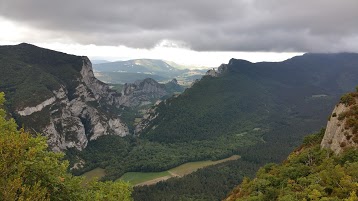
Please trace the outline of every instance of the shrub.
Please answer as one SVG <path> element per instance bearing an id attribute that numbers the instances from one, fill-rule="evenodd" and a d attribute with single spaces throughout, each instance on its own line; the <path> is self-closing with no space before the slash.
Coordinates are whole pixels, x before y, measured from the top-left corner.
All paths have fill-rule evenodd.
<path id="1" fill-rule="evenodd" d="M 355 104 L 356 102 L 355 98 L 351 95 L 353 94 L 346 94 L 341 97 L 340 102 L 346 105 L 346 106 L 350 106 Z"/>

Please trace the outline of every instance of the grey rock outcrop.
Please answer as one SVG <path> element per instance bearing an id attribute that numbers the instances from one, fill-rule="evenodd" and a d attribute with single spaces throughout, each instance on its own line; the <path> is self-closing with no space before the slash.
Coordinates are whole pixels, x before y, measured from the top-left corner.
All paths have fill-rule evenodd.
<path id="1" fill-rule="evenodd" d="M 357 147 L 358 145 L 356 141 L 357 137 L 355 133 L 354 134 L 352 128 L 347 127 L 347 118 L 342 117 L 349 112 L 354 105 L 348 106 L 340 102 L 334 109 L 329 121 L 328 121 L 325 133 L 323 138 L 321 142 L 321 148 L 328 148 L 332 150 L 337 154 L 341 153 L 345 149 L 351 147 Z"/>
<path id="2" fill-rule="evenodd" d="M 205 75 L 207 76 L 216 77 L 220 76 L 221 75 L 228 70 L 228 65 L 226 64 L 221 64 L 216 71 L 215 68 L 208 70 Z"/>
<path id="3" fill-rule="evenodd" d="M 148 103 L 150 104 L 153 101 L 155 101 L 164 96 L 169 95 L 168 91 L 166 89 L 165 85 L 161 84 L 150 78 L 145 78 L 147 79 L 137 81 L 133 83 L 126 83 L 123 87 L 121 94 L 122 94 L 120 98 L 119 99 L 119 103 L 124 106 L 130 107 L 134 107 L 142 105 Z"/>
<path id="4" fill-rule="evenodd" d="M 136 126 L 134 132 L 135 135 L 140 135 L 141 132 L 148 128 L 148 127 L 154 119 L 158 116 L 158 112 L 156 111 L 156 107 L 148 109 L 146 113 L 141 120 Z M 159 102 L 156 104 L 160 104 L 162 102 Z M 154 129 L 156 128 L 154 127 L 153 127 Z"/>

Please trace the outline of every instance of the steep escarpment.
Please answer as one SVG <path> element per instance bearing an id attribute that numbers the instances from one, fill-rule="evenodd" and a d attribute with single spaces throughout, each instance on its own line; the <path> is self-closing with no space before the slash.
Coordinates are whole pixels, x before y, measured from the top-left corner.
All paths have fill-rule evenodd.
<path id="1" fill-rule="evenodd" d="M 358 147 L 358 103 L 357 105 L 358 99 L 358 90 L 357 92 L 351 93 L 344 95 L 334 109 L 332 114 L 328 121 L 325 134 L 321 144 L 322 148 L 328 148 L 332 150 L 337 154 L 341 153 L 346 149 L 353 147 Z"/>
<path id="2" fill-rule="evenodd" d="M 28 131 L 42 133 L 48 137 L 48 143 L 53 150 L 59 151 L 74 147 L 80 151 L 87 146 L 88 141 L 94 140 L 103 135 L 115 135 L 124 136 L 129 134 L 127 127 L 118 116 L 122 107 L 120 103 L 120 95 L 113 91 L 105 84 L 97 80 L 93 74 L 91 63 L 87 57 L 81 57 L 53 51 L 26 44 L 22 44 L 14 46 L 4 46 L 0 47 L 0 90 L 5 92 L 8 100 L 6 106 L 11 114 L 19 124 L 24 126 Z"/>
<path id="3" fill-rule="evenodd" d="M 133 83 L 128 83 L 124 84 L 121 92 L 122 96 L 120 98 L 120 104 L 129 107 L 136 107 L 151 104 L 159 99 L 172 94 L 175 92 L 180 92 L 184 89 L 179 85 L 178 85 L 175 79 L 167 84 L 160 84 L 153 79 L 149 78 L 145 78 L 147 79 L 137 81 Z"/>

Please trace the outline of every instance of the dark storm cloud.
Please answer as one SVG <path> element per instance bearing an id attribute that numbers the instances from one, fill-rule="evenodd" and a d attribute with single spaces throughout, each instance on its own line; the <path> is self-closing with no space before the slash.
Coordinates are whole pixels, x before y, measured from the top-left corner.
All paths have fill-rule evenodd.
<path id="1" fill-rule="evenodd" d="M 163 40 L 173 40 L 185 44 L 195 50 L 210 51 L 291 51 L 311 52 L 334 51 L 358 51 L 358 0 L 302 0 L 298 1 L 276 0 L 182 0 L 178 1 L 162 0 L 108 0 L 104 1 L 84 0 L 63 0 L 59 1 L 41 0 L 0 0 L 0 16 L 40 30 L 45 30 L 54 33 L 54 37 L 61 35 L 83 44 L 112 45 L 122 45 L 139 48 L 151 48 Z"/>

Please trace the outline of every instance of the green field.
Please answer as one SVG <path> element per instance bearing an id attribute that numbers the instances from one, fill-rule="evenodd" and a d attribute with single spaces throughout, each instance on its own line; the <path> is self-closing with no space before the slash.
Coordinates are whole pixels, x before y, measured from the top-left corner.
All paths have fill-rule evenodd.
<path id="1" fill-rule="evenodd" d="M 210 160 L 206 161 L 202 161 L 192 162 L 186 163 L 171 169 L 167 171 L 159 172 L 127 172 L 119 179 L 129 182 L 133 185 L 149 185 L 168 179 L 172 177 L 181 177 L 185 175 L 189 174 L 201 168 L 203 168 L 207 166 L 213 165 L 231 160 L 236 160 L 240 158 L 237 154 L 232 156 L 221 160 L 213 161 Z"/>
<path id="2" fill-rule="evenodd" d="M 212 165 L 232 160 L 236 160 L 240 158 L 237 154 L 232 156 L 221 160 L 213 161 L 209 160 L 205 161 L 189 162 L 176 167 L 166 171 L 160 172 L 128 172 L 123 175 L 119 179 L 129 182 L 133 185 L 149 185 L 154 184 L 160 181 L 168 179 L 172 177 L 181 177 L 185 175 L 189 174 L 201 168 Z M 85 183 L 95 178 L 100 178 L 105 176 L 105 169 L 100 168 L 96 168 L 83 174 L 85 178 Z"/>
<path id="3" fill-rule="evenodd" d="M 120 179 L 131 183 L 131 184 L 136 185 L 145 182 L 157 179 L 163 177 L 163 181 L 164 180 L 169 178 L 173 176 L 167 171 L 162 171 L 164 172 L 150 172 L 146 173 L 142 172 L 128 172 L 123 175 Z"/>
<path id="4" fill-rule="evenodd" d="M 86 183 L 90 181 L 95 178 L 99 179 L 104 176 L 105 176 L 105 169 L 100 168 L 96 168 L 92 170 L 87 172 L 80 176 L 84 176 L 85 178 L 85 180 L 84 180 Z"/>
<path id="5" fill-rule="evenodd" d="M 183 176 L 187 174 L 189 174 L 201 168 L 208 166 L 213 165 L 224 162 L 232 160 L 236 160 L 240 158 L 238 155 L 233 155 L 233 156 L 221 160 L 213 161 L 209 160 L 207 161 L 189 162 L 171 169 L 168 171 L 174 176 Z"/>

